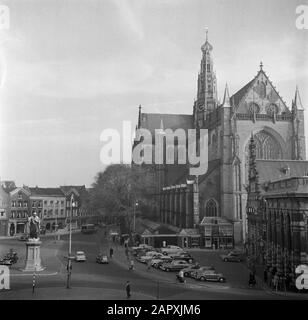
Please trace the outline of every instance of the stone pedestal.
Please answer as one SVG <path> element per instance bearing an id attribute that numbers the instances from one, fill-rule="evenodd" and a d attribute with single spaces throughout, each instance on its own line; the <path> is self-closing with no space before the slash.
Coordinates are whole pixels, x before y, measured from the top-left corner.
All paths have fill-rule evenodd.
<path id="1" fill-rule="evenodd" d="M 37 240 L 30 240 L 26 242 L 26 257 L 25 266 L 23 270 L 24 271 L 41 271 L 45 269 L 41 264 L 40 251 L 40 249 L 41 241 Z"/>

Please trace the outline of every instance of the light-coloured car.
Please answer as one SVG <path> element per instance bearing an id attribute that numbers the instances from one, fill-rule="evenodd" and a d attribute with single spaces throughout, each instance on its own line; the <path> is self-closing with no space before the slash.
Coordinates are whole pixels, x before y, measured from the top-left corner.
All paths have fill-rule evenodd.
<path id="1" fill-rule="evenodd" d="M 178 254 L 183 253 L 184 250 L 181 247 L 172 245 L 167 245 L 169 246 L 163 247 L 160 249 L 163 254 L 166 255 Z"/>
<path id="2" fill-rule="evenodd" d="M 165 262 L 171 262 L 172 260 L 172 258 L 166 255 L 163 255 L 159 258 L 155 258 L 151 260 L 151 266 L 157 269 L 158 268 Z"/>
<path id="3" fill-rule="evenodd" d="M 169 263 L 163 263 L 160 267 L 161 270 L 169 272 L 170 271 L 179 271 L 183 269 L 191 266 L 191 264 L 185 261 L 179 260 L 175 260 Z"/>
<path id="4" fill-rule="evenodd" d="M 76 252 L 75 261 L 80 262 L 84 262 L 86 261 L 86 257 L 84 252 L 82 251 L 78 251 Z"/>
<path id="5" fill-rule="evenodd" d="M 196 279 L 198 275 L 202 273 L 202 272 L 209 271 L 215 271 L 215 268 L 212 266 L 199 266 L 199 268 L 196 268 L 190 271 L 190 275 L 188 275 L 192 278 L 195 278 Z"/>
<path id="6" fill-rule="evenodd" d="M 205 281 L 223 282 L 227 281 L 226 280 L 222 273 L 218 273 L 214 270 L 197 270 L 194 277 L 196 280 Z"/>
<path id="7" fill-rule="evenodd" d="M 150 251 L 148 252 L 144 255 L 138 258 L 138 261 L 144 263 L 146 263 L 151 260 L 155 258 L 160 258 L 164 256 L 162 253 L 159 253 L 155 251 Z"/>

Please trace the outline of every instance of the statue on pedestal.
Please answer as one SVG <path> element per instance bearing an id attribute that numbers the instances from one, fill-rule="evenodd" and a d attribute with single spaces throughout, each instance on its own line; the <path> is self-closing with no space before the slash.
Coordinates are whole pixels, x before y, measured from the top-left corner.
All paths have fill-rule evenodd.
<path id="1" fill-rule="evenodd" d="M 32 241 L 34 240 L 37 241 L 39 240 L 40 228 L 40 219 L 35 211 L 34 213 L 33 211 L 32 217 L 31 215 L 28 219 L 28 228 L 29 240 Z"/>

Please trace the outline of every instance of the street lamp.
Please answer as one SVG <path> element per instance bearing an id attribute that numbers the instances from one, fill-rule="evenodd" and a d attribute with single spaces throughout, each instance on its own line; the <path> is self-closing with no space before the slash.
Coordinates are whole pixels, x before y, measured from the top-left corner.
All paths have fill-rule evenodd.
<path id="1" fill-rule="evenodd" d="M 71 272 L 72 268 L 71 257 L 71 238 L 72 234 L 71 230 L 72 214 L 73 208 L 75 205 L 74 198 L 74 194 L 72 193 L 70 201 L 70 210 L 69 235 L 69 249 L 68 256 L 67 273 L 67 288 L 70 288 Z"/>
<path id="2" fill-rule="evenodd" d="M 134 211 L 133 220 L 134 218 L 133 223 L 133 230 L 135 234 L 136 231 L 136 206 L 137 208 L 139 204 L 138 201 L 135 201 L 134 204 Z"/>

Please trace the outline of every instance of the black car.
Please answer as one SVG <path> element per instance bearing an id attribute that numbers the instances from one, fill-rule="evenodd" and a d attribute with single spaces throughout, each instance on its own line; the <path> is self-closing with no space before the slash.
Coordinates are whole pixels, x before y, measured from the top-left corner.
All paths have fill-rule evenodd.
<path id="1" fill-rule="evenodd" d="M 4 259 L 0 259 L 0 265 L 2 265 L 11 266 L 13 263 L 11 259 L 5 258 Z"/>
<path id="2" fill-rule="evenodd" d="M 174 260 L 181 260 L 185 261 L 189 263 L 193 263 L 195 262 L 194 258 L 189 255 L 183 255 L 179 254 L 181 255 L 173 255 L 170 257 Z"/>

